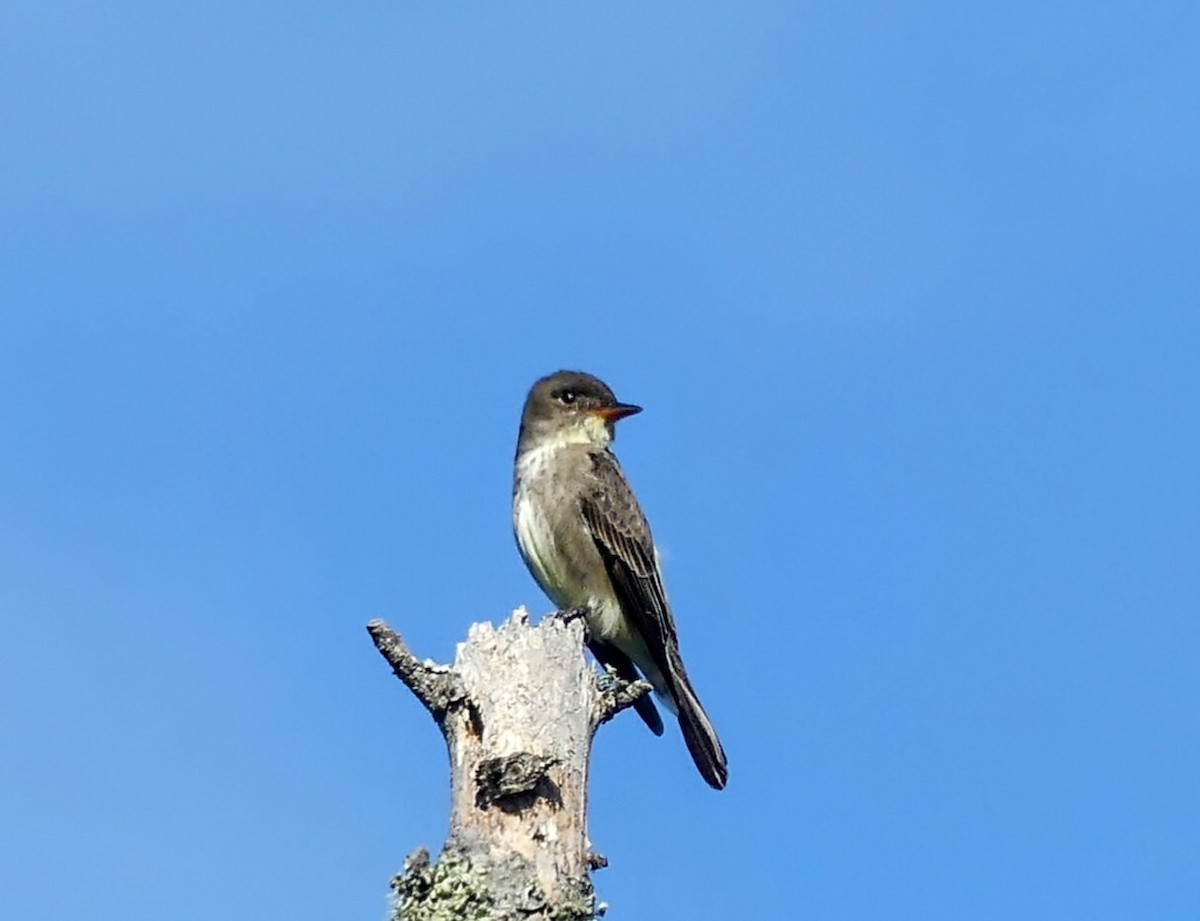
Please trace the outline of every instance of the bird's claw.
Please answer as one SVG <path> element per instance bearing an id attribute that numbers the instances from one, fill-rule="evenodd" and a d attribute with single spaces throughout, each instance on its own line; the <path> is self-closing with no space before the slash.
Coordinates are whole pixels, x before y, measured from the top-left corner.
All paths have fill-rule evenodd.
<path id="1" fill-rule="evenodd" d="M 586 606 L 582 605 L 557 611 L 558 616 L 563 620 L 568 623 L 581 618 L 586 618 L 591 610 Z"/>
<path id="2" fill-rule="evenodd" d="M 585 635 L 585 642 L 590 642 L 591 635 L 588 626 L 588 618 L 590 614 L 590 608 L 584 605 L 574 607 L 560 610 L 556 612 L 556 616 L 565 624 L 569 624 L 577 620 L 582 620 L 584 625 Z"/>

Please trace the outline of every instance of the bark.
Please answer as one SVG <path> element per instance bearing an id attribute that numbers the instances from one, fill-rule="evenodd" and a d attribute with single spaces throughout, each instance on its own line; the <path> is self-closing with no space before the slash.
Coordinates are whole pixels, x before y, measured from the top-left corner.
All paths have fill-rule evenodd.
<path id="1" fill-rule="evenodd" d="M 563 612 L 531 625 L 523 608 L 498 628 L 489 623 L 473 624 L 451 667 L 417 660 L 398 635 L 381 620 L 367 624 L 373 640 L 394 671 L 432 714 L 447 742 L 451 772 L 450 834 L 436 863 L 423 848 L 413 853 L 393 883 L 397 918 L 406 921 L 545 919 L 565 920 L 597 918 L 598 907 L 588 873 L 606 862 L 591 851 L 586 833 L 588 763 L 593 735 L 598 727 L 650 689 L 646 682 L 623 683 L 611 675 L 599 676 L 584 655 L 585 631 L 581 612 Z"/>

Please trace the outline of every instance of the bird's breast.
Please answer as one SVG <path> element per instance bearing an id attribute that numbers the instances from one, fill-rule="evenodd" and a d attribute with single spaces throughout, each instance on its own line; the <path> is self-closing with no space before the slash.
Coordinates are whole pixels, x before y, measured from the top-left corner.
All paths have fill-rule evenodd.
<path id="1" fill-rule="evenodd" d="M 570 456 L 561 456 L 553 449 L 541 448 L 524 452 L 518 461 L 513 506 L 513 524 L 517 542 L 530 572 L 554 603 L 563 608 L 594 603 L 595 596 L 611 593 L 603 563 L 593 544 L 579 507 L 579 483 L 571 477 Z"/>

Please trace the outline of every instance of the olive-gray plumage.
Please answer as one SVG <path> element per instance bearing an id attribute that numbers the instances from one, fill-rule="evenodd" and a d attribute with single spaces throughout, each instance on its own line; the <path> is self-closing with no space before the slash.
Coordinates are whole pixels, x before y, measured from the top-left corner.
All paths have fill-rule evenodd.
<path id="1" fill-rule="evenodd" d="M 582 372 L 560 371 L 538 380 L 529 391 L 522 418 L 515 465 L 513 507 L 514 530 L 523 558 L 540 586 L 560 608 L 587 607 L 591 649 L 598 659 L 628 681 L 644 674 L 662 701 L 677 715 L 687 747 L 705 780 L 716 789 L 726 786 L 727 760 L 715 732 L 690 683 L 680 655 L 674 620 L 666 596 L 648 523 L 610 448 L 616 421 L 640 411 L 640 407 L 618 402 L 612 390 L 598 378 Z M 644 696 L 635 708 L 655 734 L 662 734 L 663 725 L 652 700 Z"/>

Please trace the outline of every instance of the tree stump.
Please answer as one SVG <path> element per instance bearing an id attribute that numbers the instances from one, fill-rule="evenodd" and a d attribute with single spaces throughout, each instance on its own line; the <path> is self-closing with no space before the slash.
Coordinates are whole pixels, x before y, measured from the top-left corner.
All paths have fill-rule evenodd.
<path id="1" fill-rule="evenodd" d="M 413 853 L 393 883 L 397 921 L 548 919 L 567 921 L 597 917 L 597 904 L 588 871 L 604 865 L 603 858 L 591 853 L 586 833 L 588 762 L 596 728 L 649 691 L 647 682 L 624 683 L 610 675 L 600 677 L 584 656 L 585 630 L 581 611 L 561 612 L 532 625 L 523 607 L 498 628 L 489 623 L 472 624 L 466 642 L 459 644 L 453 667 L 418 660 L 386 622 L 373 620 L 367 630 L 393 670 L 433 715 L 447 743 L 451 772 L 450 834 L 435 864 L 423 848 Z"/>

